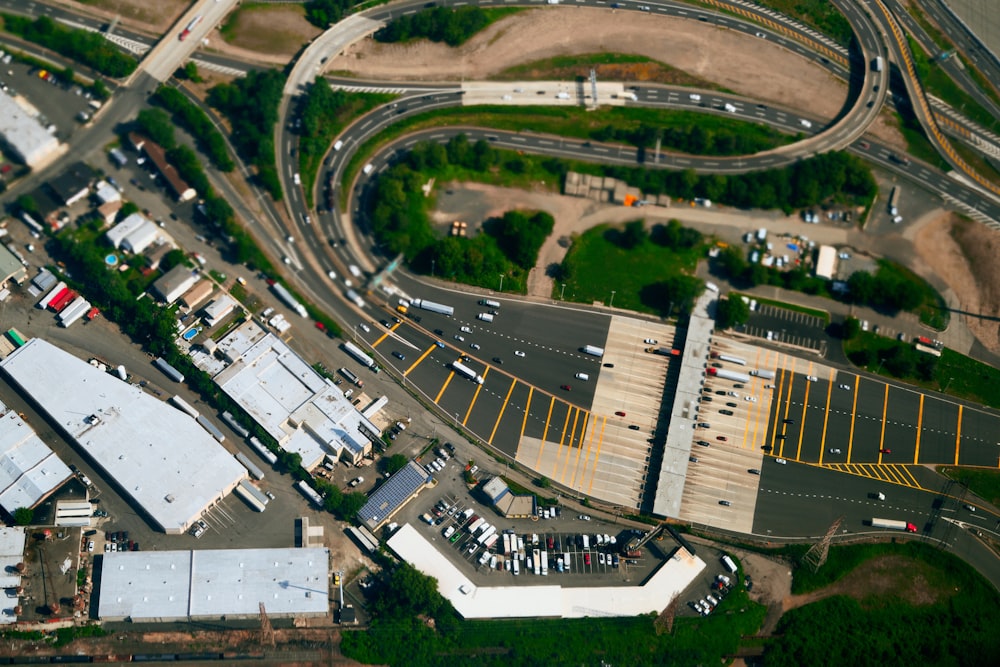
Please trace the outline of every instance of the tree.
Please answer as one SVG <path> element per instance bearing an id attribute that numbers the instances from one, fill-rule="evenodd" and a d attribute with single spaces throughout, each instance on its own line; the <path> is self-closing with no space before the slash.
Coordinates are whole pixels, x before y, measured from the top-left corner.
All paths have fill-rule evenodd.
<path id="1" fill-rule="evenodd" d="M 161 109 L 142 109 L 138 114 L 137 122 L 142 133 L 151 140 L 166 150 L 174 148 L 176 144 L 173 127 L 169 115 Z"/>
<path id="2" fill-rule="evenodd" d="M 383 459 L 383 468 L 385 472 L 391 475 L 397 472 L 406 466 L 408 462 L 407 457 L 401 454 L 395 454 L 391 456 Z"/>
<path id="3" fill-rule="evenodd" d="M 749 305 L 740 298 L 731 294 L 728 298 L 718 300 L 716 308 L 716 326 L 720 329 L 728 329 L 739 325 L 744 324 L 748 321 L 750 312 Z"/>
<path id="4" fill-rule="evenodd" d="M 14 510 L 13 517 L 16 524 L 20 526 L 26 526 L 32 524 L 34 517 L 34 512 L 31 508 L 21 507 Z"/>
<path id="5" fill-rule="evenodd" d="M 17 208 L 21 211 L 30 214 L 38 215 L 37 203 L 35 202 L 34 198 L 26 194 L 18 197 L 17 200 Z"/>
<path id="6" fill-rule="evenodd" d="M 119 221 L 124 219 L 129 216 L 140 211 L 138 205 L 133 202 L 129 201 L 125 201 L 119 211 L 118 216 Z"/>
<path id="7" fill-rule="evenodd" d="M 449 610 L 450 606 L 437 590 L 437 581 L 433 578 L 423 574 L 407 563 L 403 562 L 384 568 L 376 577 L 373 607 L 379 615 L 385 618 L 400 619 L 425 614 L 432 617 Z"/>
<path id="8" fill-rule="evenodd" d="M 197 65 L 194 61 L 190 60 L 183 66 L 182 73 L 183 71 L 183 77 L 195 83 L 199 83 L 203 80 L 199 73 Z"/>
<path id="9" fill-rule="evenodd" d="M 852 316 L 847 318 L 844 322 L 842 330 L 842 338 L 845 340 L 851 340 L 857 337 L 861 330 L 860 323 L 858 319 Z"/>
<path id="10" fill-rule="evenodd" d="M 718 254 L 717 261 L 725 276 L 731 279 L 740 279 L 745 271 L 748 264 L 745 258 L 742 250 L 738 247 L 731 245 Z"/>
<path id="11" fill-rule="evenodd" d="M 647 236 L 643 220 L 636 220 L 625 223 L 624 227 L 619 237 L 619 244 L 622 248 L 629 249 L 635 248 L 646 240 Z"/>

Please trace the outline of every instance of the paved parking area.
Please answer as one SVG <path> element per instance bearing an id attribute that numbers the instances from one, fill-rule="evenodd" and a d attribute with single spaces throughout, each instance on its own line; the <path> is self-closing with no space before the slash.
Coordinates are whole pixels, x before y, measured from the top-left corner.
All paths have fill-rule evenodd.
<path id="1" fill-rule="evenodd" d="M 759 304 L 756 310 L 752 312 L 747 324 L 739 329 L 742 333 L 768 341 L 817 351 L 820 355 L 825 355 L 827 346 L 826 323 L 824 319 L 816 316 L 768 304 Z"/>
<path id="2" fill-rule="evenodd" d="M 0 67 L 0 82 L 8 87 L 8 93 L 12 90 L 40 112 L 43 124 L 55 124 L 55 137 L 64 142 L 68 142 L 73 134 L 83 126 L 76 120 L 76 115 L 83 110 L 91 114 L 94 110 L 88 106 L 90 100 L 84 97 L 84 91 L 77 86 L 65 87 L 54 78 L 50 82 L 39 78 L 37 68 L 15 61 L 10 64 Z"/>

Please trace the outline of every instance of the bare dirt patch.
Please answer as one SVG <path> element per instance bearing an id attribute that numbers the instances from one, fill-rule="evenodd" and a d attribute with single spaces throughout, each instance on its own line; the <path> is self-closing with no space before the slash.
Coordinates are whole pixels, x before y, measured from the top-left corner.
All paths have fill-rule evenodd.
<path id="1" fill-rule="evenodd" d="M 684 19 L 647 15 L 638 20 L 609 9 L 556 7 L 519 12 L 493 24 L 457 49 L 423 40 L 405 44 L 380 44 L 369 38 L 356 43 L 330 63 L 330 69 L 361 78 L 381 80 L 482 80 L 497 76 L 512 66 L 532 63 L 554 57 L 598 53 L 624 53 L 644 56 L 736 93 L 787 106 L 832 120 L 846 100 L 847 86 L 819 67 L 769 41 Z M 903 142 L 897 131 L 888 124 L 879 124 L 871 131 L 882 140 Z M 598 66 L 598 77 L 614 78 L 615 71 Z"/>
<path id="2" fill-rule="evenodd" d="M 689 74 L 683 71 L 655 61 L 638 63 L 615 63 L 598 65 L 601 77 L 608 80 L 619 81 L 651 82 L 672 85 L 681 85 L 708 89 L 719 88 L 715 83 Z M 509 80 L 540 80 L 545 78 L 559 80 L 570 80 L 589 77 L 590 66 L 585 64 L 568 66 L 558 66 L 551 59 L 509 69 L 497 75 L 494 79 Z"/>
<path id="3" fill-rule="evenodd" d="M 991 352 L 1000 354 L 1000 281 L 1000 264 L 996 261 L 1000 248 L 1000 234 L 981 224 L 964 219 L 953 213 L 943 212 L 937 218 L 923 226 L 913 239 L 916 253 L 956 294 L 963 310 L 980 316 L 967 315 L 963 318 L 970 331 Z"/>
<path id="4" fill-rule="evenodd" d="M 245 55 L 253 59 L 279 63 L 285 63 L 299 51 L 302 45 L 318 36 L 322 31 L 309 23 L 305 18 L 304 6 L 295 4 L 257 5 L 242 7 L 230 16 L 222 32 L 225 44 L 216 44 L 216 48 L 224 52 Z"/>
<path id="5" fill-rule="evenodd" d="M 187 0 L 158 0 L 154 3 L 147 0 L 92 0 L 86 1 L 56 0 L 56 4 L 62 4 L 76 12 L 105 18 L 109 20 L 119 17 L 122 24 L 145 32 L 162 33 L 177 21 L 190 4 Z"/>

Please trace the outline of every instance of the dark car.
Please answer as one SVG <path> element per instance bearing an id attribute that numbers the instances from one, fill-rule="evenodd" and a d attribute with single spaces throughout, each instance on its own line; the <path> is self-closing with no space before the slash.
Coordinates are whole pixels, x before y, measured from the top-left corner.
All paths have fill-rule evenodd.
<path id="1" fill-rule="evenodd" d="M 738 404 L 734 402 L 727 402 L 726 405 L 728 407 L 734 407 L 732 408 L 738 407 Z"/>
<path id="2" fill-rule="evenodd" d="M 734 386 L 734 388 L 741 389 L 745 387 L 745 385 L 741 383 L 735 383 Z"/>
<path id="3" fill-rule="evenodd" d="M 731 502 L 726 500 L 720 500 L 719 503 L 720 505 L 727 506 L 731 506 Z"/>
<path id="4" fill-rule="evenodd" d="M 708 441 L 700 440 L 695 442 L 697 444 L 704 447 L 710 447 L 710 443 Z"/>
<path id="5" fill-rule="evenodd" d="M 711 402 L 713 401 L 713 397 L 711 396 L 704 396 L 700 399 L 704 402 Z"/>
<path id="6" fill-rule="evenodd" d="M 571 390 L 571 386 L 566 384 L 562 384 L 560 388 L 563 390 L 569 391 Z"/>
<path id="7" fill-rule="evenodd" d="M 735 413 L 731 410 L 725 409 L 720 409 L 719 412 L 724 415 L 729 416 L 733 416 L 734 414 Z"/>
<path id="8" fill-rule="evenodd" d="M 435 334 L 439 336 L 443 336 L 444 334 L 443 330 L 439 329 L 435 329 L 434 332 Z"/>
<path id="9" fill-rule="evenodd" d="M 553 550 L 555 548 L 554 544 L 554 540 L 552 537 L 548 537 L 546 541 L 547 547 L 549 550 Z"/>
<path id="10" fill-rule="evenodd" d="M 615 414 L 616 416 L 625 417 L 626 415 L 627 414 L 623 411 L 616 411 Z"/>
<path id="11" fill-rule="evenodd" d="M 491 360 L 495 363 L 499 365 L 501 365 L 503 364 L 503 360 L 502 359 L 498 357 L 495 357 Z"/>
<path id="12" fill-rule="evenodd" d="M 614 364 L 612 363 L 605 363 L 604 362 L 603 367 L 610 368 L 614 368 Z"/>
<path id="13" fill-rule="evenodd" d="M 405 360 L 406 356 L 401 353 L 397 351 L 393 351 L 392 353 L 394 357 L 395 357 L 400 360 Z"/>
<path id="14" fill-rule="evenodd" d="M 782 420 L 784 424 L 793 424 L 794 422 L 794 420 L 790 418 L 786 418 Z"/>
<path id="15" fill-rule="evenodd" d="M 629 425 L 628 429 L 637 431 L 641 429 L 640 428 L 638 425 Z"/>
<path id="16" fill-rule="evenodd" d="M 725 436 L 720 435 L 715 438 L 719 441 L 723 442 L 727 442 L 728 440 L 729 439 Z"/>
<path id="17" fill-rule="evenodd" d="M 715 393 L 717 395 L 724 396 L 728 393 L 726 391 L 722 390 L 716 390 Z"/>

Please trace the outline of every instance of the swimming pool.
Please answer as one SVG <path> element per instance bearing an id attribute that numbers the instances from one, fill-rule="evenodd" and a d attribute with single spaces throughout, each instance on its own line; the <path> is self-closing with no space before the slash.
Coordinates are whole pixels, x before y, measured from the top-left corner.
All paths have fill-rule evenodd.
<path id="1" fill-rule="evenodd" d="M 182 337 L 185 341 L 189 341 L 193 339 L 198 333 L 198 329 L 196 327 L 192 327 L 192 328 L 185 332 Z"/>

